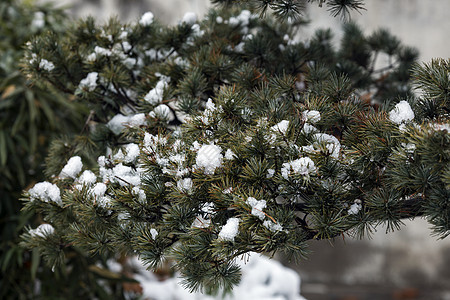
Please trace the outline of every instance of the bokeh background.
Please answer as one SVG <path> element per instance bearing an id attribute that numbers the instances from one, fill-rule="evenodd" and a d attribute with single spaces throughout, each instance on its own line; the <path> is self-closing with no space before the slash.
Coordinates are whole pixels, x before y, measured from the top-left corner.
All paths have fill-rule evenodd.
<path id="1" fill-rule="evenodd" d="M 432 236 L 427 221 L 418 219 L 413 221 L 405 220 L 405 224 L 400 231 L 386 234 L 384 227 L 379 227 L 371 239 L 355 240 L 349 237 L 341 238 L 331 242 L 325 241 L 310 243 L 311 252 L 309 259 L 297 265 L 288 265 L 302 276 L 302 295 L 310 300 L 333 299 L 423 299 L 450 300 L 450 238 L 441 241 Z M 362 27 L 367 35 L 380 27 L 388 29 L 405 44 L 419 49 L 421 61 L 428 62 L 434 57 L 450 58 L 450 0 L 366 0 L 366 10 L 360 14 L 354 13 L 351 18 Z M 159 20 L 165 23 L 174 24 L 187 12 L 195 12 L 200 18 L 211 5 L 208 0 L 58 0 L 56 6 L 66 6 L 73 17 L 94 16 L 98 22 L 103 22 L 115 14 L 121 20 L 127 22 L 136 21 L 145 11 L 152 11 Z M 335 34 L 335 43 L 339 43 L 342 21 L 338 18 L 333 18 L 324 10 L 310 4 L 307 16 L 312 22 L 299 33 L 299 39 L 307 40 L 317 28 L 331 28 Z M 289 264 L 283 258 L 279 257 L 282 262 Z M 40 0 L 41 3 L 49 1 Z"/>

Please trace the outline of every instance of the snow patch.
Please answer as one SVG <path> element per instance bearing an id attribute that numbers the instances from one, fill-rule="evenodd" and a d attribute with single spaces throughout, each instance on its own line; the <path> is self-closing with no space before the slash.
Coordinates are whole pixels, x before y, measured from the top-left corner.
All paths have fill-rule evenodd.
<path id="1" fill-rule="evenodd" d="M 222 166 L 223 159 L 223 155 L 221 153 L 222 149 L 219 146 L 212 144 L 208 145 L 203 145 L 198 151 L 196 159 L 196 166 L 204 169 L 204 173 L 207 175 L 214 175 L 215 169 Z"/>
<path id="2" fill-rule="evenodd" d="M 152 24 L 153 22 L 154 16 L 152 12 L 148 12 L 144 13 L 139 21 L 139 24 L 142 26 L 148 26 Z"/>
<path id="3" fill-rule="evenodd" d="M 60 178 L 74 178 L 81 172 L 83 165 L 80 157 L 78 156 L 74 156 L 69 159 L 67 163 L 64 167 L 59 175 Z"/>
<path id="4" fill-rule="evenodd" d="M 197 15 L 193 12 L 187 12 L 183 17 L 181 22 L 184 23 L 189 24 L 187 25 L 192 25 L 197 22 Z"/>
<path id="5" fill-rule="evenodd" d="M 264 200 L 258 200 L 252 197 L 248 197 L 246 203 L 251 206 L 252 209 L 251 214 L 257 217 L 261 220 L 265 220 L 264 219 L 266 216 L 264 212 L 263 211 L 264 208 L 266 208 L 266 201 Z"/>
<path id="6" fill-rule="evenodd" d="M 271 127 L 272 132 L 273 131 L 282 133 L 284 135 L 287 131 L 289 125 L 289 121 L 287 120 L 282 120 L 282 121 Z"/>
<path id="7" fill-rule="evenodd" d="M 86 78 L 82 79 L 79 84 L 79 89 L 82 90 L 86 90 L 89 92 L 90 92 L 94 91 L 97 86 L 98 73 L 96 72 L 92 72 L 87 74 Z"/>
<path id="8" fill-rule="evenodd" d="M 37 199 L 38 199 L 43 202 L 54 202 L 60 206 L 62 206 L 62 201 L 60 195 L 60 190 L 58 186 L 49 182 L 44 181 L 36 184 L 29 190 L 30 200 L 33 201 Z"/>
<path id="9" fill-rule="evenodd" d="M 29 234 L 33 237 L 40 237 L 44 238 L 48 236 L 53 234 L 55 230 L 53 226 L 49 224 L 41 224 L 35 229 L 33 229 L 29 230 Z"/>
<path id="10" fill-rule="evenodd" d="M 227 241 L 234 241 L 234 239 L 238 233 L 239 224 L 240 220 L 237 218 L 229 218 L 226 223 L 222 228 L 218 235 L 219 239 Z"/>
<path id="11" fill-rule="evenodd" d="M 290 162 L 284 163 L 282 164 L 281 173 L 281 174 L 284 179 L 288 180 L 288 177 L 292 174 L 299 174 L 307 177 L 312 173 L 316 171 L 316 168 L 314 162 L 308 157 L 303 157 L 301 158 Z"/>
<path id="12" fill-rule="evenodd" d="M 394 108 L 394 109 L 389 112 L 389 119 L 393 122 L 397 124 L 406 123 L 404 122 L 410 121 L 414 119 L 414 113 L 410 106 L 408 102 L 404 100 L 401 100 Z"/>

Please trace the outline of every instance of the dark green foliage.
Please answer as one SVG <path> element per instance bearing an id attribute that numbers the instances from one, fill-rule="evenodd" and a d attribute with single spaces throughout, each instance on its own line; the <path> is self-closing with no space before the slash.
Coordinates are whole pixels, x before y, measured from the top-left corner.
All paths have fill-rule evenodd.
<path id="1" fill-rule="evenodd" d="M 280 19 L 284 20 L 288 19 L 289 20 L 297 19 L 303 15 L 307 3 L 316 3 L 321 7 L 325 4 L 331 15 L 335 17 L 340 16 L 345 19 L 349 19 L 351 11 L 359 11 L 364 9 L 364 2 L 360 0 L 213 0 L 210 2 L 221 4 L 225 6 L 236 5 L 242 6 L 247 5 L 254 8 L 263 17 L 269 9 Z"/>
<path id="2" fill-rule="evenodd" d="M 101 147 L 88 142 L 80 136 L 74 139 L 74 135 L 84 132 L 85 121 L 88 117 L 90 111 L 82 104 L 76 103 L 73 97 L 67 97 L 58 89 L 45 83 L 41 78 L 45 78 L 50 74 L 41 68 L 39 60 L 34 61 L 36 67 L 42 69 L 39 78 L 32 79 L 21 73 L 21 63 L 29 40 L 51 30 L 51 40 L 58 40 L 60 34 L 65 33 L 68 28 L 68 17 L 64 12 L 49 5 L 33 6 L 22 1 L 6 0 L 0 2 L 0 193 L 0 299 L 47 299 L 52 298 L 79 299 L 120 297 L 121 291 L 112 293 L 106 292 L 105 287 L 98 283 L 99 275 L 89 269 L 100 259 L 89 257 L 85 254 L 61 244 L 61 236 L 55 236 L 41 240 L 39 244 L 46 244 L 45 248 L 35 249 L 39 241 L 28 250 L 18 246 L 19 236 L 26 227 L 35 227 L 43 222 L 42 217 L 32 211 L 20 214 L 22 204 L 19 200 L 23 190 L 29 188 L 39 181 L 45 180 L 44 172 L 45 162 L 49 147 L 61 157 L 68 155 L 67 159 L 76 154 L 94 152 L 93 148 Z M 40 210 L 56 222 L 66 216 L 53 207 L 49 210 Z M 41 46 L 49 49 L 49 53 L 55 57 L 62 51 L 48 41 Z M 51 163 L 45 172 L 49 176 L 59 173 L 61 169 L 55 168 Z M 73 68 L 75 63 L 65 59 L 64 63 L 66 68 Z M 65 141 L 56 142 L 50 147 L 51 141 L 66 135 Z M 55 72 L 59 75 L 63 74 L 56 65 Z M 88 160 L 89 154 L 84 158 Z"/>

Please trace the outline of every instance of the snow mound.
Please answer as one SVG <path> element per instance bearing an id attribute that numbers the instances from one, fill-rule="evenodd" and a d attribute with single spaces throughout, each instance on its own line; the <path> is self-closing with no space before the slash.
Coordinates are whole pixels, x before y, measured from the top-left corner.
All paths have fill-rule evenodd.
<path id="1" fill-rule="evenodd" d="M 195 300 L 241 300 L 246 299 L 269 300 L 306 300 L 300 294 L 300 288 L 301 280 L 298 274 L 291 269 L 285 267 L 279 262 L 255 253 L 251 253 L 248 259 L 236 261 L 242 270 L 242 278 L 240 284 L 233 289 L 233 294 L 224 297 L 220 296 L 215 297 L 203 294 L 199 292 L 191 293 L 180 285 L 182 278 L 173 277 L 163 281 L 159 281 L 153 273 L 147 271 L 140 260 L 134 258 L 131 262 L 135 268 L 140 269 L 134 279 L 139 281 L 143 291 L 142 298 L 147 299 L 161 300 L 172 299 Z"/>

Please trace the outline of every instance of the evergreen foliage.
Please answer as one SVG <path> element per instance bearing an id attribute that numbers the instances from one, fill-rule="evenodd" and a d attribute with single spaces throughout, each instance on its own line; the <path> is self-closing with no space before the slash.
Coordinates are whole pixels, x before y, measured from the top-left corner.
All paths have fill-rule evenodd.
<path id="1" fill-rule="evenodd" d="M 449 77 L 448 60 L 439 59 L 423 65 L 416 64 L 417 50 L 405 46 L 385 29 L 366 37 L 355 23 L 347 23 L 339 50 L 332 47 L 330 30 L 320 30 L 306 42 L 295 41 L 295 35 L 302 22 L 279 22 L 269 17 L 261 18 L 252 10 L 240 10 L 232 7 L 211 10 L 201 22 L 188 13 L 176 27 L 163 26 L 148 12 L 135 24 L 122 24 L 114 19 L 100 26 L 91 18 L 82 21 L 62 36 L 50 33 L 31 41 L 24 60 L 26 73 L 34 81 L 48 84 L 87 105 L 91 110 L 82 136 L 53 144 L 47 162 L 48 182 L 38 183 L 24 194 L 25 210 L 38 210 L 49 225 L 23 234 L 23 245 L 38 248 L 51 266 L 63 263 L 70 248 L 96 255 L 139 255 L 153 270 L 170 258 L 181 273 L 188 289 L 208 292 L 229 291 L 240 279 L 240 270 L 233 262 L 247 252 L 284 253 L 293 259 L 304 257 L 310 239 L 331 239 L 344 234 L 363 236 L 382 223 L 391 231 L 400 228 L 403 218 L 426 217 L 433 226 L 437 235 L 444 238 L 449 232 Z M 48 71 L 40 66 L 43 60 L 56 66 Z M 358 6 L 361 1 L 327 1 L 327 3 L 352 3 Z M 268 6 L 272 3 L 298 3 L 294 1 L 264 1 Z M 420 97 L 414 94 L 412 88 L 420 89 Z M 91 160 L 94 153 L 99 155 L 96 162 Z"/>
<path id="2" fill-rule="evenodd" d="M 64 134 L 70 141 L 72 135 L 82 132 L 84 119 L 89 113 L 84 104 L 75 102 L 51 86 L 38 80 L 33 83 L 21 71 L 20 61 L 23 57 L 26 44 L 31 38 L 49 31 L 56 37 L 65 32 L 68 27 L 67 16 L 64 12 L 49 5 L 34 5 L 29 1 L 2 0 L 0 6 L 0 183 L 0 299 L 30 299 L 58 297 L 71 294 L 73 298 L 94 298 L 103 295 L 103 299 L 109 299 L 115 295 L 105 290 L 105 285 L 98 284 L 99 275 L 91 270 L 92 266 L 99 262 L 106 262 L 96 257 L 91 258 L 82 253 L 74 251 L 67 251 L 63 265 L 54 272 L 42 262 L 38 249 L 26 249 L 19 247 L 20 235 L 27 225 L 36 226 L 43 222 L 42 217 L 29 212 L 20 214 L 21 204 L 19 199 L 24 189 L 28 189 L 40 181 L 45 180 L 44 171 L 44 161 L 52 140 Z M 39 63 L 39 67 L 52 65 L 47 65 Z M 121 278 L 114 278 L 115 283 Z"/>
<path id="3" fill-rule="evenodd" d="M 227 6 L 234 5 L 248 5 L 261 15 L 265 15 L 269 9 L 278 19 L 285 20 L 291 20 L 300 18 L 304 13 L 307 3 L 316 3 L 320 7 L 326 6 L 331 15 L 335 17 L 339 16 L 344 19 L 349 19 L 351 11 L 359 11 L 364 10 L 364 1 L 358 0 L 212 0 L 211 2 Z"/>

